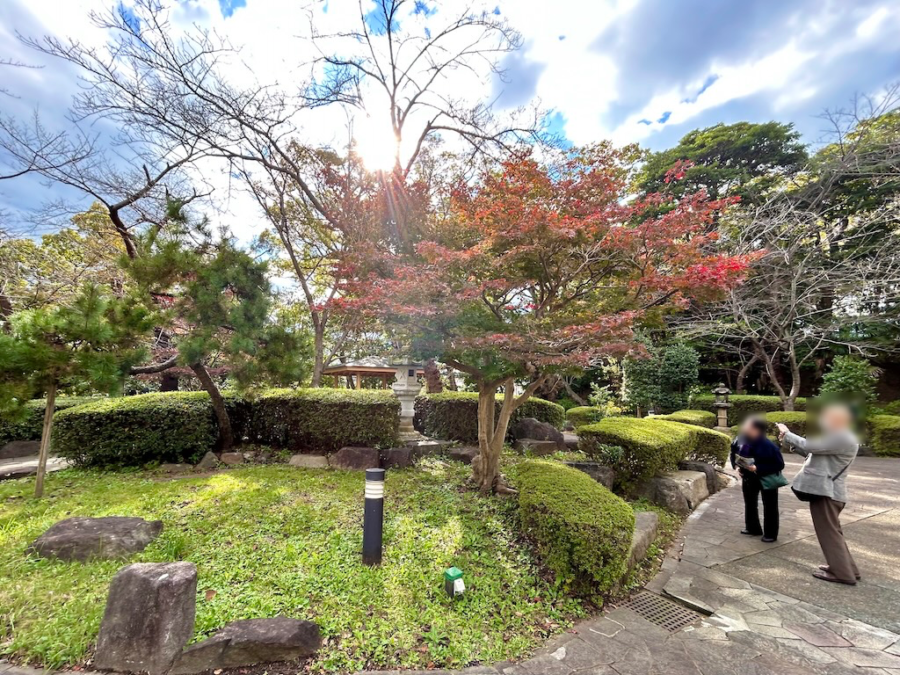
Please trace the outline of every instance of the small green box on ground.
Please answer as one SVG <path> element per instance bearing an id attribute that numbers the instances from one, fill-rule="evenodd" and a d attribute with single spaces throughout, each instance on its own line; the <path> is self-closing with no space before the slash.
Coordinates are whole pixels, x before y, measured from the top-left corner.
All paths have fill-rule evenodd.
<path id="1" fill-rule="evenodd" d="M 463 574 L 462 570 L 456 567 L 451 567 L 444 571 L 444 585 L 445 591 L 449 597 L 453 597 L 464 594 L 465 589 L 465 585 L 462 578 Z"/>

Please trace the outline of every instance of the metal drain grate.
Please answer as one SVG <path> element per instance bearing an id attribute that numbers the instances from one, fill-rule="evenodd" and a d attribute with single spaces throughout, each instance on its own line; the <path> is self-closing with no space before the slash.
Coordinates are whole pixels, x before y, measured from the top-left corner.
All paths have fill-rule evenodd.
<path id="1" fill-rule="evenodd" d="M 644 591 L 635 596 L 622 606 L 630 609 L 643 618 L 674 633 L 699 619 L 702 615 L 663 597 L 650 592 Z"/>

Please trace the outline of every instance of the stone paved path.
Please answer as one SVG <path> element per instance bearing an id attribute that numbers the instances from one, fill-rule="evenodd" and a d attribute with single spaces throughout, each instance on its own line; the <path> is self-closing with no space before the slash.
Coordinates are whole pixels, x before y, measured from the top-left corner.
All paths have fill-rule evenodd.
<path id="1" fill-rule="evenodd" d="M 900 460 L 861 458 L 854 464 L 850 478 L 851 504 L 844 512 L 844 529 L 864 578 L 855 588 L 815 581 L 809 574 L 821 560 L 806 506 L 783 489 L 781 497 L 782 532 L 777 543 L 768 545 L 739 534 L 742 524 L 742 501 L 739 486 L 731 487 L 708 500 L 690 517 L 682 533 L 683 546 L 676 546 L 648 590 L 703 611 L 692 624 L 672 633 L 622 605 L 553 639 L 532 658 L 520 663 L 502 663 L 455 672 L 474 675 L 900 675 L 900 573 L 896 570 L 900 551 L 900 490 Z M 0 675 L 41 675 L 36 671 L 0 665 Z M 800 466 L 795 458 L 789 457 L 788 477 Z M 446 671 L 424 671 L 431 675 Z"/>
<path id="2" fill-rule="evenodd" d="M 6 480 L 24 477 L 36 474 L 38 463 L 38 458 L 34 456 L 32 457 L 24 457 L 0 460 L 0 480 Z M 58 471 L 69 467 L 69 460 L 58 457 L 49 457 L 46 469 L 48 473 Z"/>

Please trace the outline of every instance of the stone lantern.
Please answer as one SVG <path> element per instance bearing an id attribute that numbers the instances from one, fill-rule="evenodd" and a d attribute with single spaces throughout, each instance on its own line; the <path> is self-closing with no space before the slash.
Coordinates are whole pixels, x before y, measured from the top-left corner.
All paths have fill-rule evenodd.
<path id="1" fill-rule="evenodd" d="M 395 396 L 399 399 L 401 406 L 399 432 L 402 440 L 422 438 L 415 430 L 413 426 L 414 408 L 415 400 L 421 390 L 420 376 L 423 372 L 422 364 L 414 362 L 406 358 L 392 364 L 395 371 L 395 381 L 391 386 Z"/>
<path id="2" fill-rule="evenodd" d="M 729 397 L 731 390 L 726 387 L 724 383 L 719 383 L 712 391 L 715 397 L 714 404 L 717 416 L 716 426 L 716 430 L 727 432 L 729 431 L 727 416 L 727 410 L 732 406 L 729 401 Z"/>

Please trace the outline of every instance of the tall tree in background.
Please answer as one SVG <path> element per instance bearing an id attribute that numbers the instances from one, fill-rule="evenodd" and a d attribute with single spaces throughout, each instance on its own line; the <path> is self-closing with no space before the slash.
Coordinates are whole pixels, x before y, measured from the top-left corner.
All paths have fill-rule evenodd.
<path id="1" fill-rule="evenodd" d="M 746 203 L 758 203 L 775 184 L 804 167 L 807 155 L 799 134 L 792 125 L 773 122 L 759 124 L 741 122 L 730 125 L 719 124 L 703 129 L 694 130 L 683 137 L 675 147 L 650 154 L 636 179 L 644 193 L 667 192 L 677 195 L 692 194 L 704 188 L 712 199 L 738 196 Z M 673 183 L 665 180 L 671 168 L 680 162 L 687 162 L 691 165 L 684 171 L 683 179 Z"/>
<path id="2" fill-rule="evenodd" d="M 692 300 L 710 299 L 740 279 L 744 261 L 707 252 L 715 237 L 703 233 L 717 209 L 725 205 L 697 195 L 684 198 L 663 216 L 643 218 L 645 210 L 661 206 L 660 196 L 625 204 L 624 196 L 634 152 L 600 145 L 571 152 L 549 166 L 526 156 L 508 160 L 496 171 L 487 172 L 476 185 L 462 182 L 455 189 L 449 214 L 429 220 L 425 237 L 410 251 L 391 249 L 357 251 L 355 291 L 360 302 L 406 339 L 421 357 L 432 356 L 466 374 L 479 387 L 478 428 L 480 454 L 473 464 L 474 478 L 482 490 L 505 489 L 498 481 L 499 459 L 511 414 L 550 376 L 590 364 L 600 356 L 626 353 L 635 345 L 631 328 L 641 321 L 650 321 Z M 494 412 L 498 390 L 503 392 L 499 413 Z M 515 392 L 517 380 L 525 383 L 520 394 Z"/>
<path id="3" fill-rule="evenodd" d="M 146 333 L 151 330 L 157 318 L 133 297 L 115 298 L 96 285 L 87 284 L 66 303 L 17 312 L 8 319 L 8 331 L 0 333 L 0 411 L 14 412 L 14 408 L 37 394 L 46 396 L 46 402 L 35 491 L 36 497 L 41 497 L 52 432 L 52 421 L 57 391 L 63 387 L 88 383 L 94 390 L 112 392 L 120 389 L 124 376 L 144 355 L 141 346 Z"/>

